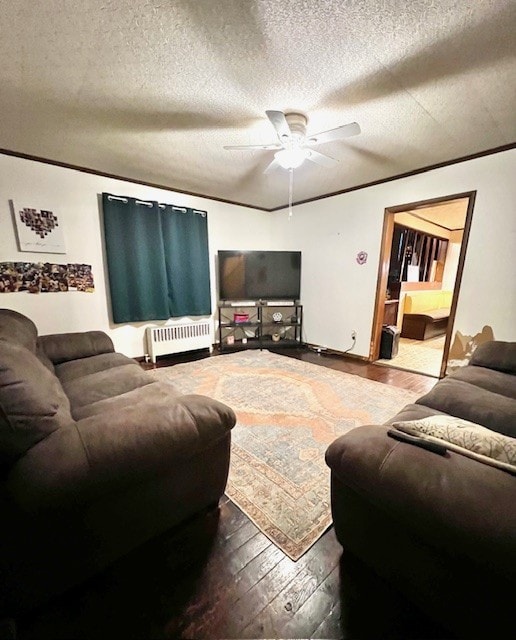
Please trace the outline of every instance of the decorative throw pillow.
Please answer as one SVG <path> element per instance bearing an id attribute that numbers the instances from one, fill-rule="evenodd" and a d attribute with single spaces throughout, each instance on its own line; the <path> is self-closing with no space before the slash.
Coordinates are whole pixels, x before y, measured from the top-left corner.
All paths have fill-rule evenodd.
<path id="1" fill-rule="evenodd" d="M 394 423 L 393 426 L 399 430 L 411 435 L 420 436 L 444 445 L 449 449 L 463 454 L 489 464 L 516 474 L 516 439 L 463 419 L 448 415 L 436 415 L 421 419 Z"/>

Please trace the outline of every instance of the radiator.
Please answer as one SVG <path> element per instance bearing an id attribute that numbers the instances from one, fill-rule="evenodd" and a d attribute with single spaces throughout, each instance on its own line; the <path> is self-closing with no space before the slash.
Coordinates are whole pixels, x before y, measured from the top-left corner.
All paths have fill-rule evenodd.
<path id="1" fill-rule="evenodd" d="M 155 363 L 157 356 L 184 352 L 198 349 L 207 348 L 212 349 L 212 345 L 210 331 L 210 321 L 202 321 L 185 323 L 156 328 L 151 326 L 146 329 L 148 353 L 152 362 Z"/>

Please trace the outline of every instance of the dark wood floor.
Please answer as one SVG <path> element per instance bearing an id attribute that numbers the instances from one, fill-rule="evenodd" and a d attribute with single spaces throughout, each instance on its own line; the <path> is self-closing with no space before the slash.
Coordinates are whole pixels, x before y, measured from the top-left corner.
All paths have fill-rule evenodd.
<path id="1" fill-rule="evenodd" d="M 101 574 L 18 622 L 18 636 L 21 640 L 75 638 L 331 638 L 432 638 L 447 637 L 444 632 L 423 616 L 352 556 L 343 555 L 332 528 L 298 561 L 294 562 L 277 549 L 231 501 L 224 497 L 217 510 L 201 514 L 182 526 L 144 545 L 118 561 Z M 357 360 L 299 350 L 289 352 L 295 357 L 423 393 L 435 384 L 434 378 L 368 364 Z M 186 359 L 175 358 L 159 362 L 161 366 Z"/>

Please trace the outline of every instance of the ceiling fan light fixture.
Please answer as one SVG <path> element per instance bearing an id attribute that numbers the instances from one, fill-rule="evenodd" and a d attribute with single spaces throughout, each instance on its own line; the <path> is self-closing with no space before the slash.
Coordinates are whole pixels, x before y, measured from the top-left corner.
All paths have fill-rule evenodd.
<path id="1" fill-rule="evenodd" d="M 300 166 L 310 155 L 310 150 L 305 148 L 295 148 L 291 149 L 285 149 L 278 151 L 275 155 L 275 159 L 282 168 L 289 169 L 294 169 Z"/>

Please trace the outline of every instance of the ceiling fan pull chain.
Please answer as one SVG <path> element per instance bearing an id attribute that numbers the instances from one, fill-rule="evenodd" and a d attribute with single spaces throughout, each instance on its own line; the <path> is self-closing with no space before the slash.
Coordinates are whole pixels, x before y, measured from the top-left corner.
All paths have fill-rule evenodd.
<path id="1" fill-rule="evenodd" d="M 293 190 L 293 172 L 294 174 L 293 168 L 290 168 L 289 171 L 289 214 L 288 212 L 289 222 L 292 217 L 292 212 Z"/>

